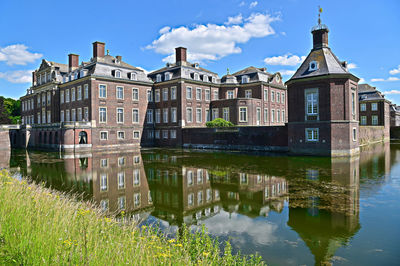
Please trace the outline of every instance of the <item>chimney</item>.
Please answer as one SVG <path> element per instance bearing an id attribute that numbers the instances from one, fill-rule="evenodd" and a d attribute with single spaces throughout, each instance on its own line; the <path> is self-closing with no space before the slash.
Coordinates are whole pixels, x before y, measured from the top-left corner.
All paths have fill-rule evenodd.
<path id="1" fill-rule="evenodd" d="M 116 58 L 120 63 L 122 60 L 122 56 L 118 56 L 120 55 L 116 56 Z"/>
<path id="2" fill-rule="evenodd" d="M 176 53 L 176 63 L 178 64 L 182 62 L 186 62 L 187 58 L 186 54 L 187 50 L 186 48 L 182 47 L 177 47 L 176 49 L 175 47 Z"/>
<path id="3" fill-rule="evenodd" d="M 75 54 L 69 54 L 68 57 L 69 61 L 68 59 L 69 71 L 76 70 L 74 69 L 78 68 L 79 64 L 79 55 Z"/>
<path id="4" fill-rule="evenodd" d="M 328 35 L 329 29 L 324 25 L 318 25 L 312 30 L 313 38 L 313 49 L 319 49 L 324 47 L 328 47 Z"/>
<path id="5" fill-rule="evenodd" d="M 105 53 L 105 43 L 96 41 L 96 42 L 93 43 L 93 57 L 94 59 L 98 57 L 104 57 Z"/>
<path id="6" fill-rule="evenodd" d="M 32 85 L 35 86 L 36 84 L 36 71 L 33 71 L 32 74 Z"/>

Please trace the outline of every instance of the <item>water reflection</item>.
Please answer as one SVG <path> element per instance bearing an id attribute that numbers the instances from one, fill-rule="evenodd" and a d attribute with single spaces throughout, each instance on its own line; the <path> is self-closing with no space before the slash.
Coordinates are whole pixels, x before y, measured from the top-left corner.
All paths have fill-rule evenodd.
<path id="1" fill-rule="evenodd" d="M 358 158 L 275 157 L 237 154 L 191 152 L 179 150 L 151 150 L 111 153 L 98 153 L 65 155 L 34 152 L 14 152 L 10 161 L 10 167 L 23 175 L 60 190 L 83 193 L 85 199 L 92 199 L 105 211 L 112 213 L 124 212 L 126 218 L 135 220 L 158 219 L 168 227 L 181 227 L 184 223 L 190 226 L 205 224 L 212 234 L 224 238 L 233 237 L 234 246 L 246 252 L 260 252 L 271 264 L 312 263 L 318 265 L 331 263 L 334 259 L 338 249 L 347 246 L 360 229 L 360 187 L 364 187 L 371 193 L 384 182 L 398 152 L 391 153 L 390 145 L 375 145 L 364 149 Z M 311 257 L 302 249 L 301 242 L 311 251 Z M 276 256 L 285 251 L 289 256 Z M 365 181 L 373 179 L 374 185 Z"/>

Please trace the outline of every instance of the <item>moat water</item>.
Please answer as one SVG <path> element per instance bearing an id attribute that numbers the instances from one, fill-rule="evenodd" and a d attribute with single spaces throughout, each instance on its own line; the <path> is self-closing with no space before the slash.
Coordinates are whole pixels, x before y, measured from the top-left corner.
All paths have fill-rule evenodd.
<path id="1" fill-rule="evenodd" d="M 92 200 L 107 212 L 117 214 L 124 210 L 126 218 L 144 223 L 158 223 L 163 230 L 172 234 L 184 223 L 194 229 L 205 225 L 211 235 L 216 236 L 221 240 L 230 240 L 235 250 L 247 254 L 258 252 L 269 265 L 328 265 L 400 265 L 400 144 L 386 143 L 363 148 L 359 157 L 350 159 L 340 158 L 335 159 L 318 157 L 298 157 L 282 155 L 269 155 L 164 149 L 146 149 L 130 152 L 102 152 L 82 154 L 62 154 L 54 152 L 46 152 L 14 150 L 0 160 L 0 166 L 9 168 L 15 174 L 47 185 L 58 190 L 82 194 L 86 200 Z"/>

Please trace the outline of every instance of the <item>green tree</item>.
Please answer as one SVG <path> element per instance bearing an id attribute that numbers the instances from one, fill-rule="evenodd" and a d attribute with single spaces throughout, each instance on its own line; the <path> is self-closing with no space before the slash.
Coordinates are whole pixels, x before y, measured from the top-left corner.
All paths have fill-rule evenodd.
<path id="1" fill-rule="evenodd" d="M 15 100 L 11 98 L 5 98 L 2 96 L 0 96 L 0 124 L 16 124 L 20 122 L 21 118 L 21 103 L 19 100 Z"/>
<path id="2" fill-rule="evenodd" d="M 210 128 L 218 128 L 229 127 L 233 127 L 234 125 L 234 124 L 221 118 L 217 118 L 213 120 L 206 123 L 206 126 Z"/>

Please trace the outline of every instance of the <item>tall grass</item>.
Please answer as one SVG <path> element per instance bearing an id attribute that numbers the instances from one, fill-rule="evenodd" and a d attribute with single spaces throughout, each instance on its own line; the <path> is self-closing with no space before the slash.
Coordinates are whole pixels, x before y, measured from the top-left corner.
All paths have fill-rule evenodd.
<path id="1" fill-rule="evenodd" d="M 118 265 L 126 264 L 133 265 L 158 265 L 162 264 L 187 265 L 248 265 L 262 264 L 261 258 L 257 256 L 250 256 L 232 255 L 230 243 L 226 242 L 224 250 L 220 250 L 218 242 L 209 237 L 204 229 L 194 234 L 184 227 L 175 239 L 169 239 L 152 227 L 145 227 L 139 228 L 133 225 L 123 225 L 112 218 L 106 217 L 96 208 L 89 203 L 78 201 L 67 195 L 47 189 L 39 185 L 31 184 L 11 178 L 7 172 L 3 170 L 0 174 L 0 264 L 37 265 Z"/>

